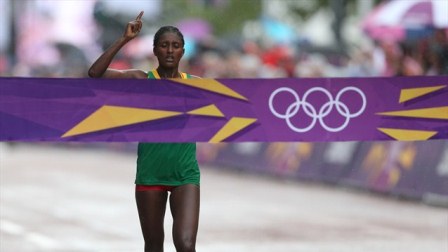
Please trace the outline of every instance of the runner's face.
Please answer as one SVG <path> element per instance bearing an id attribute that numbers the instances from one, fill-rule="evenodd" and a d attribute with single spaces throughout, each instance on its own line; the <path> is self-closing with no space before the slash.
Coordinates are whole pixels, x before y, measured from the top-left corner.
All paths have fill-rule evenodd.
<path id="1" fill-rule="evenodd" d="M 184 53 L 183 43 L 179 37 L 175 33 L 165 32 L 160 38 L 153 50 L 155 55 L 158 59 L 159 63 L 162 67 L 169 68 L 177 68 L 182 57 Z"/>

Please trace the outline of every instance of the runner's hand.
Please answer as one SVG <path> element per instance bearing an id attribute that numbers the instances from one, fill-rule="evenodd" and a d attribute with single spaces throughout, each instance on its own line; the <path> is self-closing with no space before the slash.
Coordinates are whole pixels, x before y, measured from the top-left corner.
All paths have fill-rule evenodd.
<path id="1" fill-rule="evenodd" d="M 139 33 L 141 31 L 142 25 L 141 17 L 142 17 L 144 13 L 142 10 L 138 16 L 137 16 L 135 20 L 132 21 L 127 24 L 125 32 L 123 36 L 127 39 L 130 40 L 136 37 Z"/>

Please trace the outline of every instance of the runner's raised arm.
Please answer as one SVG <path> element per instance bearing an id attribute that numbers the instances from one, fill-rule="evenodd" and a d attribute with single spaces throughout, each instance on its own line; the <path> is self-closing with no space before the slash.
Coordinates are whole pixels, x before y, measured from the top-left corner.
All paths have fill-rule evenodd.
<path id="1" fill-rule="evenodd" d="M 143 10 L 136 18 L 136 19 L 128 23 L 122 37 L 118 39 L 93 63 L 88 72 L 88 75 L 93 78 L 146 78 L 146 73 L 143 71 L 134 69 L 124 70 L 110 69 L 109 66 L 111 62 L 120 49 L 130 41 L 136 37 L 140 32 L 142 27 L 142 23 L 141 19 L 144 13 Z"/>

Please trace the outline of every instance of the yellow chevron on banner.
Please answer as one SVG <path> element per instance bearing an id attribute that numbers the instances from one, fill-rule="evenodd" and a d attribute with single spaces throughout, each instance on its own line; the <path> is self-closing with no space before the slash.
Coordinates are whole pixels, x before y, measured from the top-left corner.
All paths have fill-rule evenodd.
<path id="1" fill-rule="evenodd" d="M 248 99 L 240 94 L 221 83 L 213 79 L 212 79 L 191 78 L 193 79 L 170 79 L 170 82 L 171 81 L 201 89 L 231 97 L 243 100 L 248 101 Z"/>
<path id="2" fill-rule="evenodd" d="M 232 117 L 213 137 L 213 138 L 208 141 L 211 143 L 218 143 L 222 141 L 240 131 L 254 123 L 257 119 L 253 118 Z"/>
<path id="3" fill-rule="evenodd" d="M 428 108 L 409 110 L 397 111 L 383 112 L 377 113 L 378 115 L 391 116 L 407 117 L 420 118 L 441 119 L 448 119 L 448 106 L 445 106 L 441 107 Z"/>
<path id="4" fill-rule="evenodd" d="M 441 85 L 439 86 L 428 87 L 414 88 L 406 89 L 402 89 L 400 93 L 399 103 L 402 103 L 416 98 L 442 89 L 448 86 L 446 85 Z"/>
<path id="5" fill-rule="evenodd" d="M 213 104 L 206 106 L 187 112 L 187 114 L 196 115 L 210 116 L 219 117 L 224 117 L 224 114 Z"/>
<path id="6" fill-rule="evenodd" d="M 82 134 L 103 130 L 123 126 L 129 125 L 142 122 L 149 121 L 181 115 L 181 112 L 136 108 L 105 105 L 101 107 L 71 129 L 65 133 L 62 137 L 67 137 Z"/>
<path id="7" fill-rule="evenodd" d="M 395 139 L 401 141 L 416 141 L 427 140 L 436 134 L 437 134 L 437 131 L 432 131 L 412 130 L 402 129 L 382 128 L 377 128 L 378 130 Z"/>

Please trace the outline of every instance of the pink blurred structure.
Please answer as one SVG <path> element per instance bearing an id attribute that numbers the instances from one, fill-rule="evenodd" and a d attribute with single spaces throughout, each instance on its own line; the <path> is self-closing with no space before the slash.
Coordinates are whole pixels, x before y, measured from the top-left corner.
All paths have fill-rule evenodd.
<path id="1" fill-rule="evenodd" d="M 448 28 L 448 1 L 444 0 L 393 0 L 380 5 L 371 12 L 363 22 L 363 29 L 368 35 L 374 39 L 381 40 L 392 40 L 397 41 L 405 39 L 411 36 L 424 36 L 430 33 L 431 30 L 436 29 L 443 29 Z"/>

